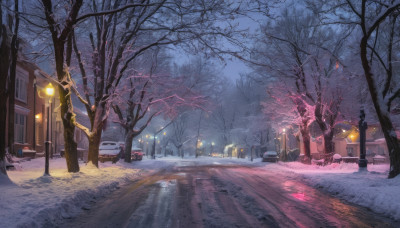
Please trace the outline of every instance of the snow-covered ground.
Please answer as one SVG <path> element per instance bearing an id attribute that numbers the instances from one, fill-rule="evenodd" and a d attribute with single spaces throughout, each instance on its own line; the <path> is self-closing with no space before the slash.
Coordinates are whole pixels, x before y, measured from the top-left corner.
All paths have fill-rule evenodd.
<path id="1" fill-rule="evenodd" d="M 82 210 L 89 209 L 91 200 L 100 198 L 116 190 L 129 180 L 139 178 L 143 173 L 155 171 L 171 165 L 183 166 L 187 165 L 226 164 L 256 165 L 261 172 L 276 172 L 283 173 L 289 177 L 303 180 L 316 188 L 320 188 L 348 201 L 367 207 L 376 212 L 382 213 L 395 219 L 400 220 L 400 177 L 392 179 L 387 179 L 389 165 L 369 165 L 367 172 L 358 172 L 357 164 L 334 164 L 323 167 L 314 165 L 308 166 L 297 162 L 285 163 L 261 163 L 259 158 L 251 162 L 245 159 L 189 158 L 182 159 L 173 157 L 154 160 L 146 159 L 140 162 L 111 164 L 110 162 L 100 163 L 100 170 L 81 163 L 81 172 L 72 174 L 67 172 L 64 158 L 50 160 L 50 170 L 51 176 L 43 176 L 44 166 L 44 159 L 42 158 L 20 163 L 18 170 L 8 172 L 9 177 L 15 184 L 6 184 L 0 179 L 0 227 L 38 227 L 45 226 L 48 221 L 73 217 Z"/>
<path id="2" fill-rule="evenodd" d="M 143 167 L 148 167 L 147 171 L 151 171 L 154 166 L 155 161 L 149 160 L 127 164 L 120 162 L 116 164 L 110 164 L 112 162 L 100 163 L 100 169 L 80 164 L 81 170 L 79 173 L 67 173 L 65 159 L 62 158 L 50 160 L 50 172 L 51 176 L 43 176 L 44 170 L 44 158 L 40 158 L 18 164 L 16 171 L 8 171 L 9 178 L 16 184 L 6 185 L 0 179 L 0 227 L 42 227 L 50 220 L 54 220 L 71 217 L 78 213 L 83 209 L 89 209 L 91 200 L 102 197 L 119 188 L 128 180 L 139 177 L 143 172 Z M 162 167 L 165 163 L 156 162 L 158 167 Z"/>
<path id="3" fill-rule="evenodd" d="M 366 171 L 360 172 L 357 164 L 353 163 L 344 163 L 340 164 L 336 163 L 327 166 L 305 165 L 299 162 L 294 162 L 284 163 L 280 162 L 277 164 L 268 164 L 261 169 L 268 171 L 272 170 L 284 173 L 288 176 L 301 178 L 307 183 L 315 187 L 323 190 L 342 199 L 368 208 L 375 212 L 380 213 L 397 220 L 400 220 L 400 175 L 392 179 L 387 179 L 389 168 L 389 164 L 383 164 L 375 165 L 369 164 Z"/>

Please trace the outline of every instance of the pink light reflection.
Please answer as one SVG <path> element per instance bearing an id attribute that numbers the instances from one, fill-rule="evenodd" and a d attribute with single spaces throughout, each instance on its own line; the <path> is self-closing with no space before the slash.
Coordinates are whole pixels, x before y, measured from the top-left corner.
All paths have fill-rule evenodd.
<path id="1" fill-rule="evenodd" d="M 306 201 L 306 198 L 304 193 L 293 193 L 289 195 L 291 195 L 291 196 L 301 201 Z"/>

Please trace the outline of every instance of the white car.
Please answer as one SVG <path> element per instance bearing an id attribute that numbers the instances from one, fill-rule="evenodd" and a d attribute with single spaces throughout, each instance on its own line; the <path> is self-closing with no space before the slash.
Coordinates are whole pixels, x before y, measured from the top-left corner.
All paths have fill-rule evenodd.
<path id="1" fill-rule="evenodd" d="M 114 163 L 118 161 L 120 152 L 121 152 L 121 148 L 119 144 L 117 142 L 111 141 L 102 141 L 99 148 L 99 160 L 100 162 L 104 162 L 109 160 L 113 162 Z"/>
<path id="2" fill-rule="evenodd" d="M 279 158 L 278 153 L 275 151 L 268 151 L 263 154 L 263 157 L 262 161 L 265 162 L 277 162 Z"/>

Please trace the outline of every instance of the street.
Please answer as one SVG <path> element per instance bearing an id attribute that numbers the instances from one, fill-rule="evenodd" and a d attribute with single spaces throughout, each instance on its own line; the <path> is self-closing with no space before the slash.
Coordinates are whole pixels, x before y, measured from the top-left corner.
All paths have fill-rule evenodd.
<path id="1" fill-rule="evenodd" d="M 200 227 L 399 227 L 399 223 L 376 214 L 367 209 L 347 203 L 295 180 L 273 171 L 267 172 L 254 165 L 224 164 L 213 162 L 211 158 L 208 163 L 198 164 L 195 160 L 179 161 L 172 163 L 161 170 L 145 172 L 142 177 L 119 189 L 109 196 L 102 199 L 93 199 L 88 207 L 84 209 L 80 216 L 70 219 L 63 220 L 59 227 Z"/>

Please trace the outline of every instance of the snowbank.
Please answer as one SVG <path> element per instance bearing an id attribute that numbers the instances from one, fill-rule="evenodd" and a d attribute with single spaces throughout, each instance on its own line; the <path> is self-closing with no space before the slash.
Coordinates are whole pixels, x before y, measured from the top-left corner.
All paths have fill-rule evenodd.
<path id="1" fill-rule="evenodd" d="M 9 177 L 16 184 L 12 185 L 0 185 L 0 227 L 51 227 L 54 221 L 65 218 L 71 218 L 82 210 L 90 209 L 91 204 L 96 198 L 100 198 L 119 188 L 119 186 L 127 181 L 140 175 L 141 171 L 137 169 L 133 169 L 132 164 L 127 164 L 119 163 L 112 165 L 109 163 L 100 164 L 101 169 L 89 167 L 84 164 L 80 164 L 82 170 L 78 173 L 68 173 L 66 170 L 66 163 L 64 159 L 52 159 L 50 162 L 50 172 L 51 176 L 43 176 L 44 170 L 44 158 L 38 158 L 27 162 L 23 162 L 17 171 L 8 172 Z"/>
<path id="2" fill-rule="evenodd" d="M 400 220 L 400 176 L 392 179 L 387 179 L 389 168 L 389 164 L 368 165 L 368 171 L 363 171 L 359 172 L 357 164 L 351 163 L 334 163 L 327 166 L 307 165 L 297 162 L 281 163 L 267 165 L 263 169 L 282 171 L 286 171 L 287 175 L 300 175 L 308 184 L 321 189 L 339 197 L 347 201 L 366 207 L 378 213 L 381 213 L 396 220 Z"/>

